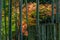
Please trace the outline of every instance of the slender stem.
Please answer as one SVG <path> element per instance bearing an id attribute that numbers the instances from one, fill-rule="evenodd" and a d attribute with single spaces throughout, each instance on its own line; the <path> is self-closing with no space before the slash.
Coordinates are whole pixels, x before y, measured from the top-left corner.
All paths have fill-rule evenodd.
<path id="1" fill-rule="evenodd" d="M 11 29 L 12 25 L 11 19 L 12 17 L 12 0 L 9 0 L 9 40 L 12 40 L 12 27 Z"/>
<path id="2" fill-rule="evenodd" d="M 37 28 L 38 33 L 37 31 L 37 37 L 38 39 L 36 40 L 40 40 L 40 31 L 39 20 L 39 0 L 36 0 L 37 4 L 36 9 L 36 20 L 37 26 L 36 25 Z"/>
<path id="3" fill-rule="evenodd" d="M 2 37 L 1 33 L 2 23 L 2 0 L 0 0 L 0 40 L 3 40 L 1 39 Z"/>
<path id="4" fill-rule="evenodd" d="M 7 36 L 6 25 L 6 1 L 4 0 L 3 2 L 4 6 L 3 4 L 4 8 L 4 16 L 5 28 L 5 40 L 7 40 Z"/>
<path id="5" fill-rule="evenodd" d="M 23 40 L 23 36 L 22 29 L 22 8 L 23 0 L 20 0 L 19 2 L 20 6 L 19 4 L 20 16 L 20 40 Z"/>

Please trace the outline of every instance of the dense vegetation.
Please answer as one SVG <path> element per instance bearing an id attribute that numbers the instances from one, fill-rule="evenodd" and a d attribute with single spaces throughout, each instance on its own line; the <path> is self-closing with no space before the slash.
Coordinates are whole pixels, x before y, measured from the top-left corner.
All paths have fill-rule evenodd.
<path id="1" fill-rule="evenodd" d="M 39 21 L 40 23 L 45 23 L 45 22 L 48 23 L 48 22 L 51 22 L 51 17 L 52 17 L 52 4 L 49 3 L 46 3 L 47 0 L 46 1 L 41 0 L 41 4 L 39 5 Z M 12 32 L 14 35 L 16 30 L 15 29 L 16 29 L 15 26 L 16 26 L 15 21 L 16 21 L 16 15 L 17 15 L 17 26 L 19 31 L 19 26 L 20 26 L 20 11 L 19 11 L 19 2 L 17 1 L 16 4 L 14 4 L 14 1 L 12 1 Z M 33 0 L 28 1 L 28 5 L 27 6 L 28 6 L 28 24 L 29 26 L 35 26 L 36 25 L 36 2 L 34 1 L 33 2 L 29 2 Z M 9 20 L 8 20 L 8 17 L 9 15 L 8 15 L 8 12 L 9 10 L 8 10 L 8 1 L 6 1 L 6 6 L 4 6 L 4 4 L 3 4 L 3 8 L 2 11 L 4 12 L 2 13 L 2 34 L 5 34 L 3 35 L 4 38 L 4 35 L 8 35 L 8 29 L 10 28 L 8 27 L 8 22 Z M 22 17 L 23 17 L 23 21 L 22 21 L 22 31 L 25 36 L 28 36 L 28 30 L 27 29 L 28 27 L 27 27 L 27 23 L 26 23 L 26 6 L 25 3 L 23 4 L 22 13 L 24 15 Z M 56 16 L 56 5 L 54 5 L 54 16 Z M 5 29 L 5 19 L 4 19 L 5 18 L 4 15 L 6 14 L 6 29 Z M 4 11 L 5 8 L 4 7 L 6 7 L 6 11 Z M 6 34 L 5 32 L 7 32 Z M 15 5 L 17 5 L 15 6 Z M 6 12 L 6 13 L 5 12 Z M 30 29 L 31 30 L 31 29 Z"/>

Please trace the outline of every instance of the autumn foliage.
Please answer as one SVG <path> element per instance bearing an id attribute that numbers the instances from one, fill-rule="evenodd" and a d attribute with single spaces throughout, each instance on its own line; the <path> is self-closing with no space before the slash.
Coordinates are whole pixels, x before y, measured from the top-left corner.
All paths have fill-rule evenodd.
<path id="1" fill-rule="evenodd" d="M 23 18 L 22 25 L 22 31 L 25 36 L 29 35 L 28 34 L 27 28 L 26 17 L 26 10 L 28 11 L 28 25 L 33 26 L 31 25 L 36 25 L 36 3 L 33 3 L 31 2 L 27 4 L 27 8 L 28 6 L 27 10 L 26 7 L 26 5 L 23 6 L 22 11 L 22 20 Z M 52 4 L 39 4 L 39 21 L 42 22 L 44 21 L 42 20 L 47 20 L 49 16 L 50 19 L 52 16 Z M 54 5 L 54 17 L 56 14 L 56 5 Z M 21 24 L 19 22 L 18 22 L 18 24 Z M 19 11 L 18 10 L 18 12 L 19 12 Z M 18 15 L 18 17 L 19 17 L 19 16 Z M 18 25 L 18 26 L 19 26 L 19 25 Z"/>

